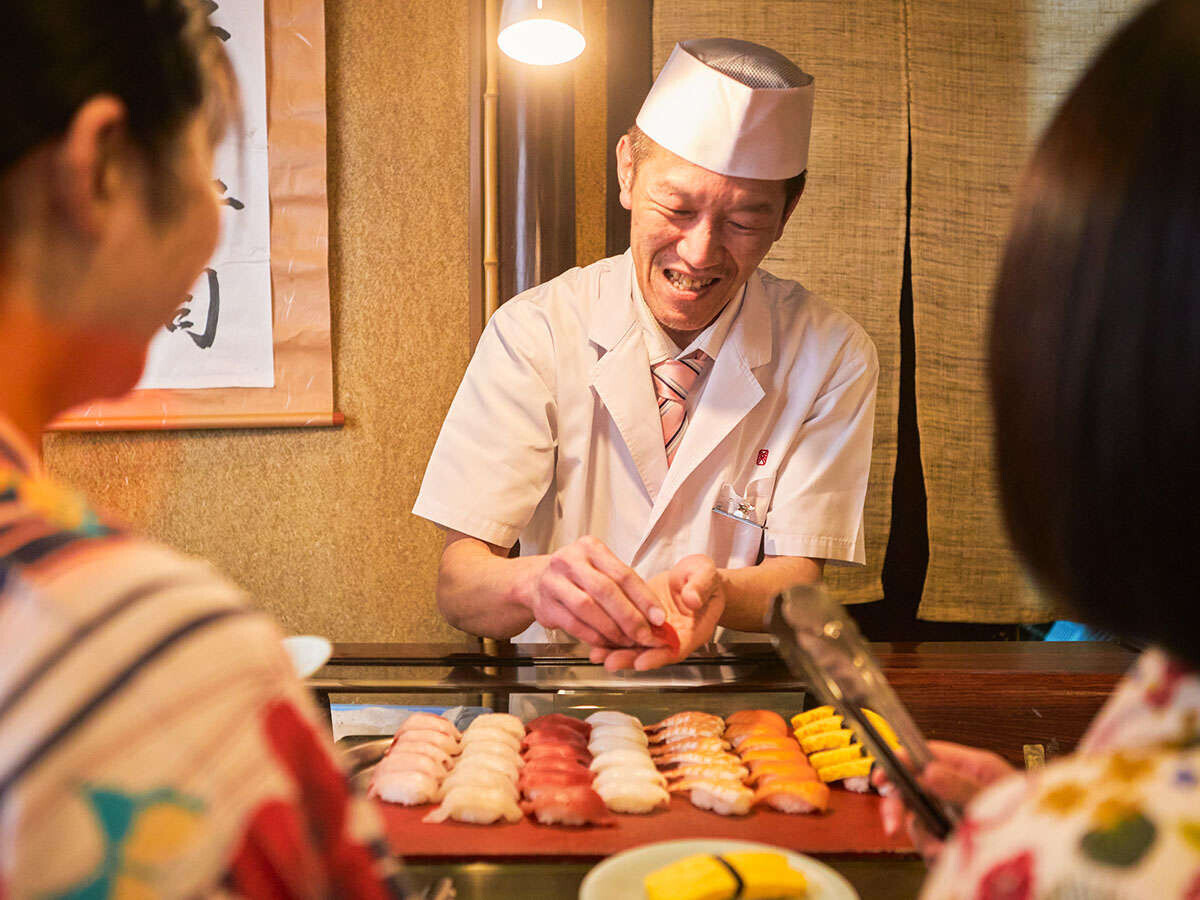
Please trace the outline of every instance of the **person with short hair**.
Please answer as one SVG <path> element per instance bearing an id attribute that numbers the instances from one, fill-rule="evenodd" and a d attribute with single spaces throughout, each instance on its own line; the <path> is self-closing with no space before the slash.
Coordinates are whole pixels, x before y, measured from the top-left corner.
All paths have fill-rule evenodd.
<path id="1" fill-rule="evenodd" d="M 371 898 L 401 896 L 375 811 L 348 790 L 310 696 L 293 671 L 277 627 L 212 567 L 129 533 L 43 471 L 38 450 L 43 428 L 61 412 L 93 399 L 121 395 L 137 384 L 152 336 L 168 321 L 216 246 L 220 214 L 212 169 L 213 148 L 237 106 L 232 69 L 202 10 L 186 0 L 9 0 L 0 30 L 0 79 L 12 87 L 0 112 L 0 608 L 0 898 L 241 896 Z"/>
<path id="2" fill-rule="evenodd" d="M 659 74 L 631 130 L 615 147 L 621 204 L 632 212 L 628 252 L 566 273 L 505 303 L 486 327 L 433 450 L 413 511 L 447 531 L 437 587 L 439 606 L 451 624 L 477 635 L 528 641 L 574 639 L 591 646 L 591 659 L 612 668 L 650 668 L 681 659 L 722 628 L 761 632 L 768 603 L 782 588 L 819 579 L 826 561 L 860 565 L 864 560 L 862 515 L 870 460 L 878 361 L 871 339 L 850 317 L 802 288 L 758 268 L 795 209 L 806 179 L 814 79 L 780 53 L 752 42 L 718 38 L 680 43 Z"/>
<path id="3" fill-rule="evenodd" d="M 1195 597 L 1200 577 L 1200 466 L 1200 408 L 1194 391 L 1200 380 L 1200 81 L 1200 5 L 1191 0 L 1164 0 L 1149 5 L 1113 37 L 1068 95 L 1041 139 L 1019 186 L 1014 217 L 994 291 L 989 369 L 1001 498 L 1011 536 L 1037 583 L 1067 603 L 1079 620 L 1149 646 L 1094 720 L 1074 753 L 1028 774 L 1019 774 L 994 753 L 940 742 L 922 779 L 933 792 L 967 807 L 963 819 L 944 848 L 921 829 L 894 795 L 885 799 L 885 825 L 894 831 L 905 817 L 921 851 L 936 861 L 922 895 L 926 898 L 1179 898 L 1200 896 L 1200 626 Z"/>

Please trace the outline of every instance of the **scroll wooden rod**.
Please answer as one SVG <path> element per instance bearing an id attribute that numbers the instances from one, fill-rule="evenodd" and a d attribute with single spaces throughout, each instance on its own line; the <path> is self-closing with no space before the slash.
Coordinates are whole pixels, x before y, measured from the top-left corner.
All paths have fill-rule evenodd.
<path id="1" fill-rule="evenodd" d="M 256 413 L 152 417 L 70 418 L 58 420 L 48 426 L 47 431 L 156 431 L 237 428 L 323 427 L 342 427 L 346 419 L 341 412 L 323 411 L 307 413 Z"/>

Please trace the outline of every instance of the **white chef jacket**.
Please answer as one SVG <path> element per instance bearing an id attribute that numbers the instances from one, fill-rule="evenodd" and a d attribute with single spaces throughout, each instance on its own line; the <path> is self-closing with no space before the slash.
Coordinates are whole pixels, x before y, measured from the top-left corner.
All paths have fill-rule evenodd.
<path id="1" fill-rule="evenodd" d="M 668 469 L 644 335 L 636 315 L 632 256 L 627 253 L 571 270 L 510 300 L 489 320 L 446 418 L 429 462 L 413 512 L 437 524 L 504 548 L 519 540 L 522 555 L 549 553 L 587 534 L 599 538 L 644 578 L 659 574 L 687 555 L 706 554 L 720 567 L 747 567 L 764 555 L 797 556 L 860 564 L 864 562 L 862 515 L 869 470 L 878 361 L 871 338 L 848 315 L 818 299 L 798 284 L 756 269 L 747 282 L 741 305 L 721 345 L 672 465 Z M 731 494 L 754 506 L 764 528 L 712 512 L 719 499 Z M 536 623 L 516 640 L 545 641 L 545 632 Z"/>

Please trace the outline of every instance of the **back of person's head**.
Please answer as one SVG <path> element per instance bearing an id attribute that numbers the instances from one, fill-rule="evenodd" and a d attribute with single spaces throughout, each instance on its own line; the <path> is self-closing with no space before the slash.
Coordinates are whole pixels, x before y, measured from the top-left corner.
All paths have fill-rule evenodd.
<path id="1" fill-rule="evenodd" d="M 1197 597 L 1200 587 L 1200 11 L 1196 0 L 1169 0 L 1151 5 L 1116 35 L 1070 94 L 1040 142 L 1020 189 L 1013 226 L 997 280 L 990 343 L 990 370 L 1001 495 L 1015 545 L 1043 587 L 1058 594 L 1087 620 L 1126 636 L 1150 639 L 1199 664 Z"/>
<path id="2" fill-rule="evenodd" d="M 169 211 L 169 169 L 171 145 L 189 119 L 206 104 L 214 105 L 210 118 L 215 132 L 224 127 L 234 96 L 228 60 L 202 11 L 190 0 L 6 0 L 0 37 L 0 79 L 9 86 L 4 105 L 0 105 L 0 176 L 34 148 L 63 134 L 80 106 L 96 95 L 111 95 L 125 106 L 128 136 L 143 153 L 157 179 L 152 197 L 159 212 Z M 0 205 L 0 228 L 9 223 L 8 208 Z"/>

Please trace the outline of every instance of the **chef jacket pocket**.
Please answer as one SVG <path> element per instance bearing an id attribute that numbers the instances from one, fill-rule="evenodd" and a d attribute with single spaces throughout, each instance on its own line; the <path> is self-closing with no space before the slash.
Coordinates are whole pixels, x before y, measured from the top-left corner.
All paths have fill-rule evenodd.
<path id="1" fill-rule="evenodd" d="M 729 483 L 722 485 L 712 512 L 712 556 L 719 566 L 743 567 L 757 564 L 761 549 L 766 520 L 774 488 L 775 478 L 773 474 L 751 480 L 740 493 Z"/>

